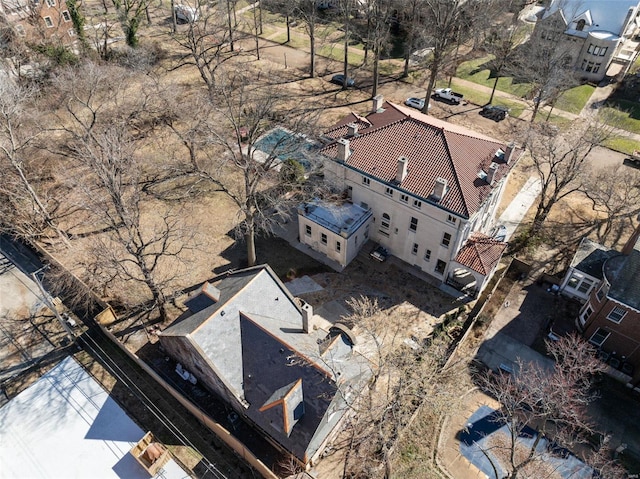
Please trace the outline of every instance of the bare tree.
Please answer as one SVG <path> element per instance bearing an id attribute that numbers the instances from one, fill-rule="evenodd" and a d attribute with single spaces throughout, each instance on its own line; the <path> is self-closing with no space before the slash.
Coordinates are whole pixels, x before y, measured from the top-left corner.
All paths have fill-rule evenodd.
<path id="1" fill-rule="evenodd" d="M 453 0 L 423 0 L 423 9 L 418 9 L 419 14 L 424 15 L 424 21 L 425 29 L 420 31 L 426 38 L 425 44 L 431 48 L 431 55 L 429 63 L 430 72 L 425 99 L 425 103 L 422 112 L 427 114 L 429 101 L 441 69 L 452 63 L 449 53 L 459 45 L 463 44 L 470 38 L 474 38 L 489 27 L 496 16 L 503 14 L 503 2 L 499 0 L 473 0 L 469 1 Z"/>
<path id="2" fill-rule="evenodd" d="M 93 231 L 83 232 L 83 236 L 90 236 L 87 257 L 80 260 L 85 264 L 84 277 L 90 276 L 89 281 L 92 287 L 102 286 L 120 290 L 127 284 L 129 294 L 127 298 L 144 302 L 150 296 L 152 300 L 150 309 L 157 308 L 162 320 L 167 318 L 166 303 L 179 275 L 184 272 L 181 260 L 183 253 L 194 246 L 192 228 L 188 227 L 179 207 L 157 202 L 151 207 L 152 200 L 144 193 L 146 171 L 155 169 L 155 162 L 145 157 L 149 132 L 160 122 L 161 114 L 154 100 L 161 96 L 153 79 L 146 75 L 137 75 L 118 68 L 88 64 L 78 70 L 65 72 L 54 80 L 63 110 L 58 116 L 59 125 L 55 131 L 60 147 L 57 152 L 69 161 L 68 180 L 73 186 L 74 195 L 68 201 L 75 203 L 85 214 L 85 223 L 93 226 Z M 102 285 L 96 285 L 96 278 L 105 280 Z"/>
<path id="3" fill-rule="evenodd" d="M 424 0 L 424 11 L 426 28 L 423 32 L 429 38 L 428 43 L 431 48 L 431 56 L 429 64 L 430 73 L 425 98 L 425 102 L 422 112 L 428 114 L 429 101 L 436 84 L 438 74 L 447 61 L 447 57 L 452 49 L 460 39 L 461 31 L 463 27 L 464 9 L 470 7 L 471 3 L 459 0 Z"/>
<path id="4" fill-rule="evenodd" d="M 497 85 L 499 80 L 511 64 L 516 53 L 515 47 L 520 42 L 520 38 L 522 34 L 518 21 L 517 15 L 514 15 L 514 19 L 509 27 L 505 28 L 502 24 L 493 30 L 486 43 L 485 47 L 488 52 L 495 57 L 489 63 L 491 69 L 491 73 L 495 78 L 488 104 L 492 103 Z"/>
<path id="5" fill-rule="evenodd" d="M 319 15 L 316 0 L 295 0 L 295 8 L 293 11 L 293 15 L 304 23 L 305 29 L 309 38 L 310 48 L 310 59 L 309 74 L 310 78 L 314 78 L 316 75 L 316 48 L 317 34 L 316 29 L 319 22 Z"/>
<path id="6" fill-rule="evenodd" d="M 64 243 L 69 244 L 66 233 L 60 228 L 55 213 L 58 206 L 54 198 L 48 196 L 45 179 L 46 173 L 40 164 L 42 158 L 37 154 L 36 143 L 41 131 L 34 122 L 34 112 L 28 110 L 29 103 L 35 98 L 35 92 L 21 87 L 10 81 L 5 81 L 0 84 L 0 162 L 3 172 L 3 179 L 0 191 L 2 198 L 2 226 L 13 233 L 28 239 L 36 239 L 53 231 Z"/>
<path id="7" fill-rule="evenodd" d="M 561 200 L 582 188 L 582 179 L 588 167 L 587 158 L 594 148 L 613 136 L 613 128 L 609 126 L 598 116 L 593 116 L 587 120 L 576 125 L 568 131 L 560 134 L 551 128 L 531 126 L 528 133 L 525 144 L 530 153 L 536 171 L 541 181 L 542 188 L 532 226 L 528 233 L 529 237 L 537 236 L 553 207 Z"/>
<path id="8" fill-rule="evenodd" d="M 540 107 L 546 104 L 554 105 L 561 93 L 577 84 L 577 80 L 574 73 L 573 66 L 575 52 L 573 50 L 574 46 L 568 45 L 562 41 L 544 36 L 541 32 L 537 32 L 525 43 L 519 46 L 513 54 L 507 69 L 517 80 L 529 83 L 532 87 L 531 92 L 533 107 L 531 122 L 535 120 Z"/>
<path id="9" fill-rule="evenodd" d="M 502 405 L 493 417 L 497 427 L 505 427 L 506 433 L 498 432 L 479 446 L 496 471 L 505 470 L 509 479 L 524 478 L 559 478 L 558 463 L 549 459 L 563 453 L 562 448 L 573 448 L 580 444 L 587 444 L 595 430 L 587 415 L 587 405 L 596 398 L 591 388 L 593 377 L 604 369 L 603 363 L 596 358 L 595 349 L 576 334 L 547 342 L 547 351 L 556 363 L 548 367 L 544 364 L 519 362 L 513 374 L 494 374 L 490 372 L 481 376 L 480 381 L 481 387 Z M 580 458 L 589 464 L 591 459 L 601 468 L 601 456 L 584 453 Z M 608 473 L 606 477 L 613 478 L 620 477 L 618 468 L 608 462 Z M 533 437 L 528 441 L 523 441 L 522 437 L 531 436 L 533 430 Z M 546 440 L 548 447 L 542 447 Z"/>
<path id="10" fill-rule="evenodd" d="M 432 426 L 438 429 L 443 413 L 455 410 L 465 383 L 464 372 L 466 368 L 457 364 L 444 368 L 448 354 L 449 341 L 446 335 L 434 336 L 423 343 L 407 339 L 407 318 L 397 309 L 382 311 L 376 299 L 362 296 L 347 301 L 353 312 L 345 321 L 351 326 L 359 340 L 360 347 L 370 361 L 369 382 L 358 390 L 340 391 L 353 415 L 348 427 L 345 441 L 346 453 L 343 477 L 392 478 L 397 447 L 407 429 L 418 414 L 427 414 L 434 419 Z"/>
<path id="11" fill-rule="evenodd" d="M 401 3 L 405 19 L 402 24 L 402 28 L 406 33 L 406 39 L 404 45 L 404 67 L 402 76 L 406 78 L 409 74 L 409 69 L 411 61 L 411 57 L 414 51 L 422 47 L 420 43 L 424 41 L 426 35 L 423 33 L 424 27 L 420 19 L 422 16 L 423 0 L 409 0 L 411 1 Z"/>
<path id="12" fill-rule="evenodd" d="M 611 170 L 610 168 L 594 170 L 584 179 L 581 191 L 592 203 L 592 208 L 596 215 L 596 230 L 598 241 L 616 244 L 626 226 L 631 226 L 632 220 L 640 214 L 640 173 L 621 165 L 617 170 Z M 611 235 L 615 230 L 618 234 L 611 240 Z"/>
<path id="13" fill-rule="evenodd" d="M 199 114 L 197 120 L 183 123 L 177 120 L 186 114 L 193 119 L 193 107 L 176 114 L 176 120 L 168 120 L 168 125 L 179 138 L 188 153 L 188 160 L 183 162 L 183 174 L 211 182 L 220 191 L 227 195 L 238 208 L 237 235 L 245 240 L 247 248 L 247 260 L 249 265 L 256 264 L 255 237 L 260 232 L 270 233 L 287 214 L 293 200 L 283 196 L 288 186 L 282 184 L 283 177 L 279 172 L 284 160 L 309 161 L 308 168 L 315 160 L 308 150 L 309 145 L 301 135 L 311 133 L 318 113 L 310 111 L 303 104 L 298 105 L 274 84 L 255 86 L 243 74 L 227 75 L 215 107 L 196 100 Z M 279 124 L 287 127 L 277 131 L 266 140 L 261 141 L 261 137 L 271 128 Z"/>
<path id="14" fill-rule="evenodd" d="M 370 25 L 369 34 L 367 43 L 373 54 L 373 75 L 372 98 L 377 95 L 379 84 L 379 67 L 383 48 L 389 39 L 390 29 L 391 3 L 386 0 L 370 0 L 367 13 L 368 17 L 368 25 Z"/>
<path id="15" fill-rule="evenodd" d="M 222 4 L 201 10 L 201 18 L 196 22 L 189 22 L 186 31 L 175 35 L 174 38 L 184 53 L 180 57 L 173 70 L 189 66 L 195 66 L 199 73 L 212 98 L 216 95 L 218 84 L 218 73 L 223 64 L 237 55 L 233 48 L 232 35 L 235 27 L 231 22 L 231 12 L 222 11 Z M 226 5 L 231 8 L 230 2 Z"/>

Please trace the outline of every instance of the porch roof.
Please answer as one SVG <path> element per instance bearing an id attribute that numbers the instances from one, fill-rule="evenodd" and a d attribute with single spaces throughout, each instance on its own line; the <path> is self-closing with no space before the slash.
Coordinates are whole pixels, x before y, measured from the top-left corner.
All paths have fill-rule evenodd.
<path id="1" fill-rule="evenodd" d="M 489 275 L 500 259 L 508 244 L 480 233 L 473 233 L 458 253 L 455 259 L 457 263 L 485 276 Z"/>

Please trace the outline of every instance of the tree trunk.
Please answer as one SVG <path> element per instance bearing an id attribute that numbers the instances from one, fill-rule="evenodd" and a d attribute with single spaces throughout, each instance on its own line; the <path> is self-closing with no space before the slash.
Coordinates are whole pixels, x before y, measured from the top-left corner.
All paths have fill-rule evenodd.
<path id="1" fill-rule="evenodd" d="M 227 16 L 228 21 L 229 37 L 230 51 L 232 52 L 234 51 L 233 34 L 233 30 L 231 6 L 230 0 L 227 0 L 227 11 L 228 9 Z"/>
<path id="2" fill-rule="evenodd" d="M 497 84 L 500 78 L 500 77 L 497 73 L 492 89 L 489 101 L 487 102 L 490 104 L 492 103 L 497 86 Z"/>
<path id="3" fill-rule="evenodd" d="M 140 265 L 144 277 L 144 281 L 151 293 L 159 313 L 161 321 L 165 321 L 169 318 L 166 309 L 166 298 L 156 283 L 151 272 L 144 263 L 144 258 L 136 258 Z"/>
<path id="4" fill-rule="evenodd" d="M 310 50 L 310 56 L 311 54 L 310 63 L 310 78 L 315 78 L 315 71 L 316 67 L 315 60 L 316 60 L 315 55 L 315 25 L 311 24 L 309 26 Z"/>
<path id="5" fill-rule="evenodd" d="M 374 53 L 373 76 L 373 80 L 372 97 L 376 97 L 379 84 L 379 62 L 380 50 L 377 40 L 374 46 Z"/>
<path id="6" fill-rule="evenodd" d="M 343 69 L 344 79 L 342 87 L 344 89 L 346 89 L 348 84 L 348 56 L 349 34 L 350 33 L 349 26 L 349 2 L 347 1 L 345 5 L 345 20 L 344 24 L 345 28 L 344 47 L 344 62 Z"/>
<path id="7" fill-rule="evenodd" d="M 429 79 L 428 87 L 425 96 L 425 103 L 421 113 L 428 114 L 428 109 L 431 95 L 434 88 L 439 67 L 440 63 L 440 59 L 435 55 L 431 67 L 431 71 Z"/>
<path id="8" fill-rule="evenodd" d="M 254 28 L 255 32 L 255 42 L 256 54 L 257 60 L 260 60 L 259 39 L 259 29 L 256 8 L 254 8 L 253 11 Z"/>
<path id="9" fill-rule="evenodd" d="M 290 41 L 290 18 L 288 14 L 287 13 L 286 17 L 287 39 L 286 43 L 289 43 Z"/>
<path id="10" fill-rule="evenodd" d="M 246 234 L 245 238 L 247 249 L 247 262 L 249 268 L 256 265 L 257 261 L 255 243 L 255 229 L 253 226 L 249 226 Z"/>

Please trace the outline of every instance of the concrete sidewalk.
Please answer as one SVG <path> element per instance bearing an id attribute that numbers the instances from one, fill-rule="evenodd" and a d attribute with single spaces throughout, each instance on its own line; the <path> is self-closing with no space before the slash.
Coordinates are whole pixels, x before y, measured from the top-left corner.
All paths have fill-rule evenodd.
<path id="1" fill-rule="evenodd" d="M 520 191 L 507 207 L 499 219 L 498 223 L 504 225 L 507 230 L 505 241 L 509 241 L 518 226 L 541 192 L 541 179 L 534 177 L 530 177 Z"/>

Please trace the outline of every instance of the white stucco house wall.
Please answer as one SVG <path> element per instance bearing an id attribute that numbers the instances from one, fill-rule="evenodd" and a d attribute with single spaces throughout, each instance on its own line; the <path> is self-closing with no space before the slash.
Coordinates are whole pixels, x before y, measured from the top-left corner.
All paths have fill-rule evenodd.
<path id="1" fill-rule="evenodd" d="M 300 242 L 323 254 L 330 259 L 336 261 L 343 267 L 347 266 L 357 255 L 363 245 L 368 241 L 373 217 L 371 210 L 349 202 L 324 202 L 317 200 L 298 206 L 299 238 Z"/>
<path id="2" fill-rule="evenodd" d="M 606 75 L 613 76 L 627 71 L 637 57 L 639 42 L 635 40 L 638 33 L 639 0 L 551 0 L 546 8 L 539 13 L 534 35 L 555 44 L 560 43 L 570 55 L 572 65 L 583 79 L 596 82 L 602 80 Z"/>
<path id="3" fill-rule="evenodd" d="M 325 181 L 354 204 L 371 211 L 373 216 L 369 237 L 387 248 L 391 254 L 442 281 L 471 294 L 476 294 L 482 290 L 490 275 L 477 274 L 477 258 L 467 251 L 462 257 L 458 256 L 473 232 L 485 239 L 495 224 L 495 214 L 510 172 L 522 152 L 512 144 L 507 144 L 460 126 L 445 122 L 376 97 L 371 112 L 365 117 L 352 112 L 324 135 L 328 144 L 320 151 L 325 155 L 324 168 Z M 500 257 L 494 248 L 475 248 L 484 255 L 482 272 L 492 272 Z"/>
<path id="4" fill-rule="evenodd" d="M 603 277 L 603 266 L 606 260 L 613 256 L 618 255 L 618 252 L 595 242 L 585 237 L 581 241 L 566 273 L 560 285 L 560 290 L 563 295 L 576 299 L 582 303 L 586 302 L 591 292 L 601 284 Z"/>

